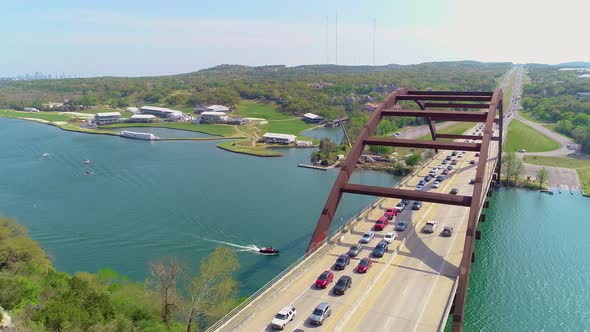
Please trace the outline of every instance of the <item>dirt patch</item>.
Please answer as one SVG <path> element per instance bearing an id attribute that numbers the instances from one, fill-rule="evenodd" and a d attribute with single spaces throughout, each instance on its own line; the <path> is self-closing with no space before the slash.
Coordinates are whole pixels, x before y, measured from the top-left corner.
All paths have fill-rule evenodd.
<path id="1" fill-rule="evenodd" d="M 575 169 L 556 167 L 543 166 L 530 164 L 525 164 L 525 176 L 530 176 L 531 179 L 536 179 L 536 177 L 538 170 L 544 167 L 548 170 L 550 175 L 549 178 L 548 183 L 550 187 L 555 187 L 576 189 L 580 189 L 580 184 L 579 180 L 578 175 Z"/>

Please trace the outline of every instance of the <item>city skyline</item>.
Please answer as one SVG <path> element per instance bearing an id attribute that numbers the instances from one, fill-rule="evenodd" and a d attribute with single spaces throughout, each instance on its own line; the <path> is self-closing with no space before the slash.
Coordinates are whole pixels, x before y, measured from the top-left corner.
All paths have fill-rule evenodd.
<path id="1" fill-rule="evenodd" d="M 397 4 L 379 0 L 369 1 L 360 5 L 352 1 L 328 1 L 317 4 L 312 1 L 277 3 L 258 1 L 243 3 L 227 0 L 213 4 L 178 0 L 167 4 L 157 1 L 131 1 L 121 4 L 110 0 L 95 4 L 80 5 L 73 1 L 63 0 L 49 3 L 39 1 L 33 6 L 11 1 L 4 6 L 12 14 L 0 23 L 0 34 L 6 42 L 6 50 L 0 65 L 0 78 L 36 72 L 53 73 L 73 73 L 77 76 L 143 76 L 185 73 L 224 64 L 236 64 L 253 66 L 323 64 L 358 65 L 411 64 L 436 61 L 474 60 L 487 62 L 544 63 L 553 64 L 572 61 L 590 61 L 589 47 L 578 41 L 584 40 L 584 14 L 590 6 L 580 1 L 566 0 L 557 7 L 535 6 L 533 1 L 514 2 L 498 0 L 492 8 L 483 1 L 454 0 L 445 2 L 427 1 Z"/>

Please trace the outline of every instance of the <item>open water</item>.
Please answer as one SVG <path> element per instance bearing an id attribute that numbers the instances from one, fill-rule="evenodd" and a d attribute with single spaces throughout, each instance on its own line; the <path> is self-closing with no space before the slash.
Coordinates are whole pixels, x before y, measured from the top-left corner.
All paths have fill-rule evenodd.
<path id="1" fill-rule="evenodd" d="M 297 168 L 296 164 L 309 162 L 311 149 L 282 149 L 285 158 L 261 158 L 229 153 L 215 147 L 216 142 L 173 141 L 167 142 L 151 142 L 107 136 L 66 132 L 54 127 L 20 120 L 0 119 L 0 215 L 13 216 L 29 228 L 31 235 L 53 256 L 56 267 L 67 272 L 84 271 L 96 272 L 99 268 L 112 268 L 137 280 L 145 278 L 148 264 L 151 260 L 172 255 L 186 258 L 193 267 L 216 246 L 227 245 L 236 249 L 241 265 L 238 275 L 243 295 L 253 292 L 302 255 L 337 173 Z M 590 221 L 590 201 L 577 192 L 549 195 L 519 190 L 502 190 L 495 193 L 486 223 L 481 224 L 483 238 L 477 244 L 477 260 L 471 273 L 465 331 L 582 331 L 590 329 L 590 245 L 587 226 Z M 371 201 L 368 197 L 345 196 L 341 211 L 337 212 L 334 228 Z M 387 186 L 399 180 L 388 174 L 357 170 L 354 175 L 354 182 Z M 309 131 L 306 136 L 339 138 L 342 134 L 338 128 Z M 251 249 L 268 244 L 282 249 L 280 256 L 262 256 Z M 161 137 L 177 137 L 178 132 L 157 131 Z"/>

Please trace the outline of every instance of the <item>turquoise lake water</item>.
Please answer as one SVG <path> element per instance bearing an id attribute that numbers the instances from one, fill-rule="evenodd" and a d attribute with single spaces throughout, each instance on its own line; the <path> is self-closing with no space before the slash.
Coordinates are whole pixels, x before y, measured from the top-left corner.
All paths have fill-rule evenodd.
<path id="1" fill-rule="evenodd" d="M 17 218 L 52 256 L 56 267 L 67 272 L 84 271 L 96 272 L 100 268 L 112 268 L 137 280 L 144 280 L 149 260 L 172 255 L 186 258 L 195 268 L 200 260 L 218 245 L 230 245 L 236 248 L 241 266 L 238 276 L 242 295 L 253 292 L 302 255 L 337 173 L 297 168 L 297 163 L 309 163 L 311 149 L 281 149 L 285 158 L 260 158 L 226 152 L 215 147 L 216 141 L 197 142 L 191 141 L 152 142 L 69 132 L 38 123 L 0 118 L 0 214 Z M 477 260 L 472 269 L 466 315 L 465 331 L 581 331 L 590 329 L 590 245 L 586 224 L 590 222 L 590 201 L 578 193 L 549 195 L 519 190 L 500 190 L 494 194 L 486 223 L 481 224 L 483 238 L 477 244 Z M 373 199 L 367 197 L 345 196 L 334 226 L 353 215 Z M 386 173 L 356 171 L 352 182 L 386 186 L 400 180 Z M 262 246 L 268 244 L 281 248 L 281 256 L 263 256 L 247 251 L 250 245 Z M 337 138 L 342 136 L 339 127 L 306 132 L 307 136 Z M 177 131 L 163 129 L 154 134 L 164 137 L 176 137 Z M 46 151 L 49 157 L 40 157 Z"/>

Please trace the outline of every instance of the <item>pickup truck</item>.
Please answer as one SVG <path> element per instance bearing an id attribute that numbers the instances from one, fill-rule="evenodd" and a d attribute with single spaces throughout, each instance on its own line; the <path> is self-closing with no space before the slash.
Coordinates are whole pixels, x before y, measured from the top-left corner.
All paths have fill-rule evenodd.
<path id="1" fill-rule="evenodd" d="M 423 232 L 426 233 L 433 233 L 436 228 L 437 224 L 437 222 L 435 221 L 427 221 L 423 229 Z"/>
<path id="2" fill-rule="evenodd" d="M 296 314 L 296 310 L 295 307 L 289 306 L 287 306 L 280 310 L 275 316 L 271 323 L 271 324 L 273 328 L 283 330 L 285 326 L 288 322 L 293 320 Z"/>

